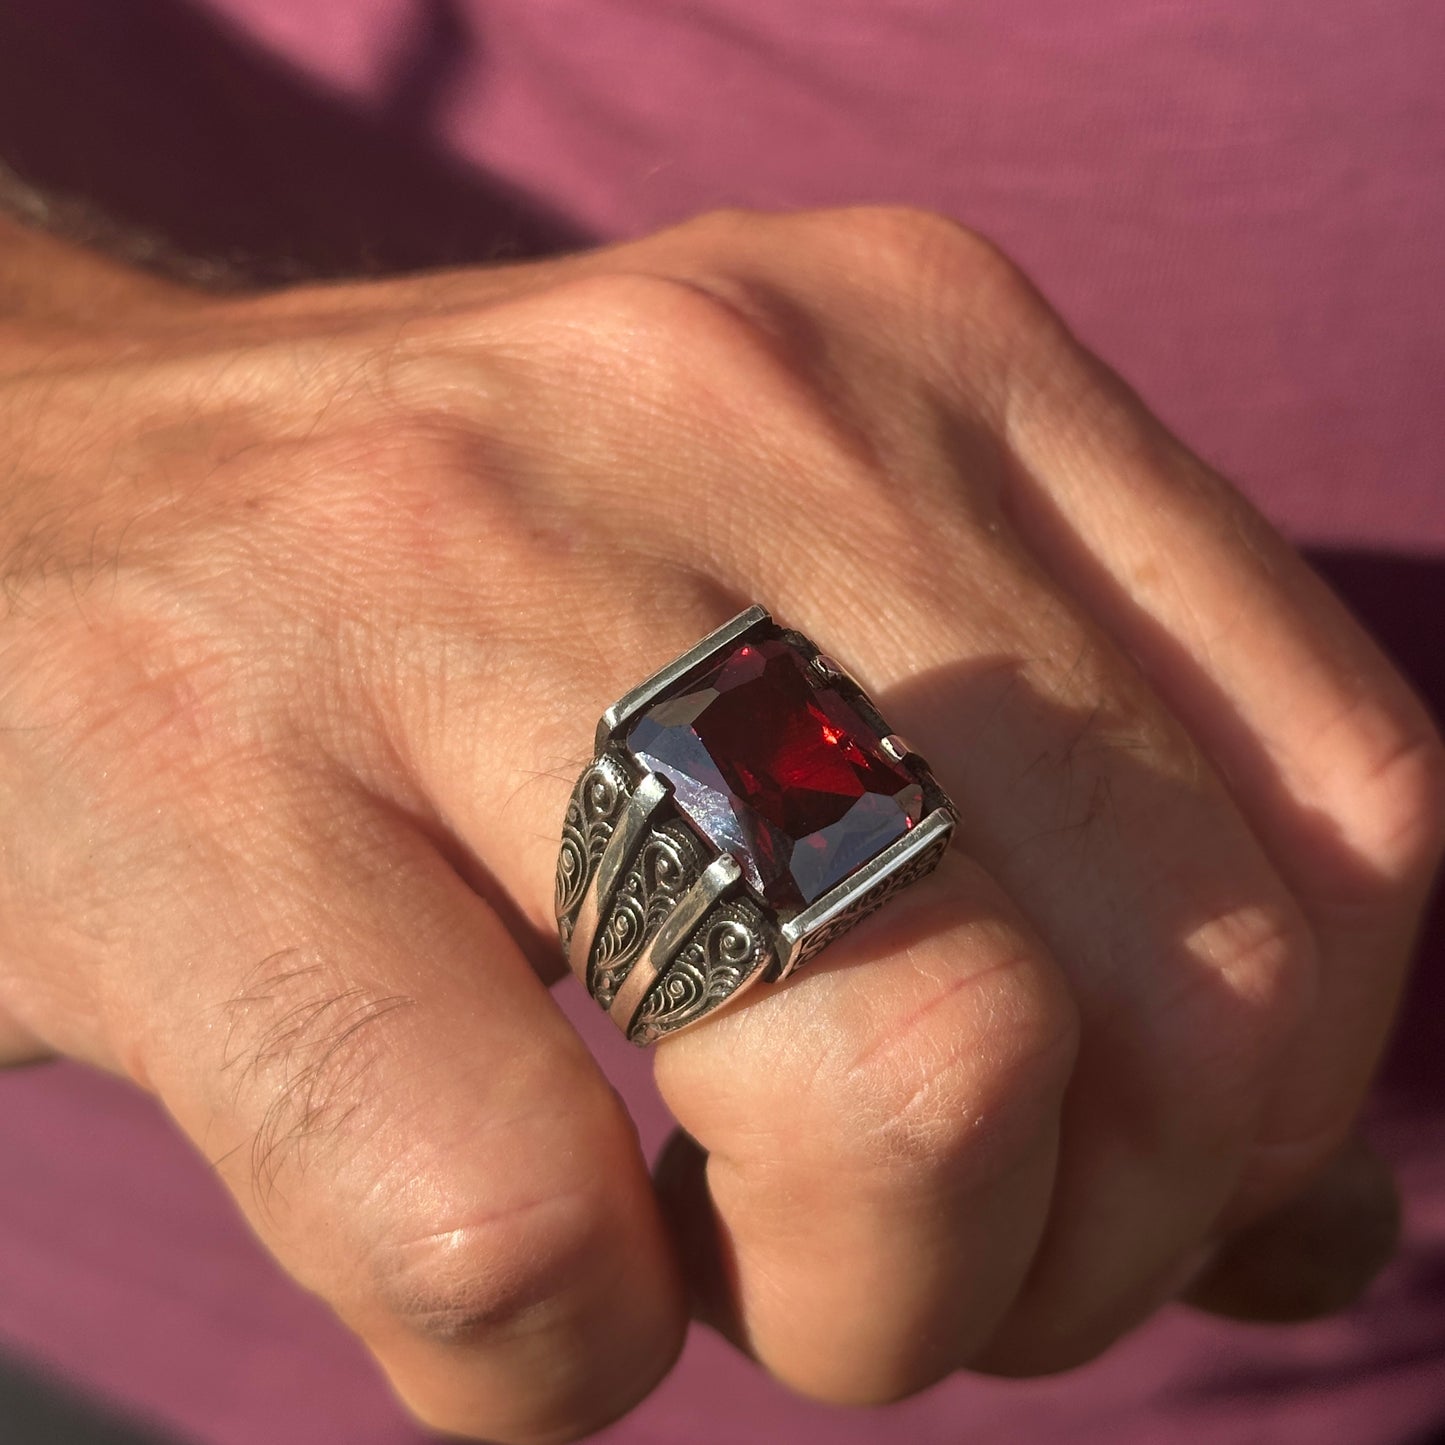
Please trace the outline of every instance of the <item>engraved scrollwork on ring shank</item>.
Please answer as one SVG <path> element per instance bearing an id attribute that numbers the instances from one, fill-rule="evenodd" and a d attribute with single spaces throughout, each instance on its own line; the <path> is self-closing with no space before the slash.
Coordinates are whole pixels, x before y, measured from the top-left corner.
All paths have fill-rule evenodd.
<path id="1" fill-rule="evenodd" d="M 768 926 L 755 906 L 740 899 L 714 907 L 645 998 L 629 1033 L 630 1041 L 643 1046 L 715 1009 L 757 976 L 772 957 Z"/>
<path id="2" fill-rule="evenodd" d="M 646 944 L 704 868 L 707 860 L 690 829 L 681 821 L 672 821 L 651 830 L 632 864 L 620 882 L 599 930 L 588 972 L 588 987 L 601 1006 L 609 1008 L 617 990 Z"/>
<path id="3" fill-rule="evenodd" d="M 628 795 L 627 776 L 613 759 L 604 756 L 596 759 L 583 773 L 572 793 L 565 816 L 555 882 L 555 910 L 564 944 L 570 943 L 571 931 L 590 878 L 597 865 Z"/>

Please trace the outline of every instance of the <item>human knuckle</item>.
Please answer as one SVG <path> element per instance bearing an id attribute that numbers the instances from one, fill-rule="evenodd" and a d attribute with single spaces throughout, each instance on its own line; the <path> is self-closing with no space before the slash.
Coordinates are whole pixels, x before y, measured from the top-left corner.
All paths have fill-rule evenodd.
<path id="1" fill-rule="evenodd" d="M 1445 846 L 1445 747 L 1438 726 L 1414 700 L 1386 712 L 1383 718 L 1360 719 L 1352 733 L 1342 774 L 1354 802 L 1353 824 L 1362 851 L 1376 861 L 1387 878 L 1408 880 L 1412 884 L 1433 871 Z"/>
<path id="2" fill-rule="evenodd" d="M 907 205 L 862 205 L 815 213 L 818 225 L 849 250 L 903 287 L 925 287 L 930 293 L 947 292 L 960 299 L 983 295 L 1007 305 L 1032 304 L 1035 293 L 1023 271 L 994 240 L 938 211 Z"/>
<path id="3" fill-rule="evenodd" d="M 549 300 L 585 332 L 689 334 L 697 324 L 705 324 L 716 308 L 710 295 L 696 283 L 654 270 L 642 268 L 607 270 L 568 279 L 551 290 Z"/>
<path id="4" fill-rule="evenodd" d="M 776 353 L 773 342 L 757 319 L 720 278 L 716 284 L 652 271 L 633 270 L 608 272 L 570 280 L 549 294 L 548 304 L 568 319 L 568 336 L 595 358 L 622 363 L 642 382 L 672 379 L 682 383 L 725 386 L 741 374 L 752 375 Z"/>
<path id="5" fill-rule="evenodd" d="M 684 219 L 675 229 L 678 233 L 688 235 L 719 236 L 729 239 L 780 218 L 780 213 L 761 207 L 738 204 L 723 204 L 709 207 Z"/>
<path id="6" fill-rule="evenodd" d="M 983 1183 L 1009 1168 L 1034 1140 L 1071 1073 L 1079 1044 L 1079 1016 L 1062 976 L 1042 968 L 1032 949 L 1000 940 L 997 952 L 968 973 L 937 979 L 908 1012 L 861 1043 L 829 1082 L 842 1104 L 838 1116 L 849 1132 L 839 1146 L 866 1168 L 894 1177 L 943 1172 L 972 1184 Z"/>
<path id="7" fill-rule="evenodd" d="M 1218 912 L 1190 931 L 1186 953 L 1174 973 L 1176 1014 L 1183 1022 L 1175 1064 L 1190 1077 L 1193 1096 L 1204 1106 L 1213 1098 L 1220 1118 L 1227 1121 L 1251 1109 L 1305 1023 L 1317 998 L 1320 971 L 1319 944 L 1304 914 L 1291 898 L 1260 899 Z"/>
<path id="8" fill-rule="evenodd" d="M 443 414 L 469 419 L 485 414 L 498 398 L 510 395 L 517 379 L 510 348 L 500 343 L 509 335 L 510 304 L 496 299 L 463 298 L 444 306 L 409 313 L 403 321 L 368 334 L 354 343 L 363 353 L 355 369 L 357 399 L 361 407 L 434 415 Z"/>
<path id="9" fill-rule="evenodd" d="M 413 1234 L 375 1250 L 371 1273 L 382 1309 L 407 1332 L 444 1346 L 465 1347 L 551 1331 L 573 1332 L 596 1299 L 586 1287 L 615 1246 L 616 1211 L 601 1184 L 579 1183 L 575 1188 L 526 1197 L 482 1216 Z"/>
<path id="10" fill-rule="evenodd" d="M 428 1155 L 415 1166 L 427 1188 L 378 1189 L 362 1225 L 369 1238 L 363 1282 L 385 1315 L 410 1333 L 447 1345 L 466 1346 L 503 1338 L 549 1332 L 572 1340 L 584 1326 L 600 1324 L 609 1311 L 626 1315 L 629 1301 L 617 1288 L 618 1267 L 634 1237 L 627 1189 L 618 1182 L 616 1161 L 636 1151 L 636 1133 L 620 1097 L 594 1076 L 594 1068 L 580 1055 L 572 1062 L 551 1061 L 546 1085 L 570 1098 L 566 1120 L 559 1122 L 550 1108 L 500 1116 L 484 1125 L 484 1138 L 500 1129 L 522 1152 L 514 1169 L 496 1178 L 483 1203 L 450 1172 L 446 1156 Z"/>
<path id="11" fill-rule="evenodd" d="M 978 233 L 936 209 L 901 203 L 874 203 L 849 205 L 815 212 L 819 220 L 872 240 L 880 246 L 895 246 L 906 253 L 922 245 L 944 245 L 968 248 L 988 245 Z"/>

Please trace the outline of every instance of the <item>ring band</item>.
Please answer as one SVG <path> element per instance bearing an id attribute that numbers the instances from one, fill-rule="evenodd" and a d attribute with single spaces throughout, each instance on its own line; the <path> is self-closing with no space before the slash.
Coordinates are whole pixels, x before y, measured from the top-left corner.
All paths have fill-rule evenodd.
<path id="1" fill-rule="evenodd" d="M 628 1039 L 641 1047 L 702 1020 L 757 982 L 778 983 L 906 886 L 937 866 L 951 838 L 957 812 L 923 760 L 887 726 L 857 680 L 801 633 L 777 626 L 763 607 L 753 605 L 656 672 L 602 714 L 594 756 L 574 788 L 565 817 L 556 881 L 556 911 L 561 942 L 571 968 Z"/>

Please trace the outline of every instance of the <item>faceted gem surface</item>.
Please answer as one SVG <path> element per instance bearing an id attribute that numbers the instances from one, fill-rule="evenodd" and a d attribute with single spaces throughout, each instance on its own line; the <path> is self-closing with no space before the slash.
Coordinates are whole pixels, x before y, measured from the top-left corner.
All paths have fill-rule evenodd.
<path id="1" fill-rule="evenodd" d="M 655 701 L 629 728 L 625 743 L 641 764 L 671 781 L 677 806 L 719 848 L 735 855 L 750 883 L 775 907 L 798 909 L 820 896 L 909 830 L 923 816 L 922 786 L 912 772 L 883 753 L 880 738 L 846 697 L 811 667 L 807 658 L 780 637 L 742 642 L 684 692 Z"/>

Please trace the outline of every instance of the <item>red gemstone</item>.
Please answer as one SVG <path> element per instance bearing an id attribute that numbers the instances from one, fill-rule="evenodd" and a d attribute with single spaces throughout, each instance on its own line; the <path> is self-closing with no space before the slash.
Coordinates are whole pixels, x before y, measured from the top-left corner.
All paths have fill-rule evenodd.
<path id="1" fill-rule="evenodd" d="M 743 642 L 684 692 L 655 701 L 632 725 L 625 740 L 634 758 L 673 783 L 676 805 L 715 846 L 736 856 L 749 882 L 775 907 L 800 908 L 820 896 L 909 830 L 923 816 L 922 786 L 912 772 L 883 753 L 880 737 L 845 696 L 810 664 L 809 658 L 780 637 Z"/>

